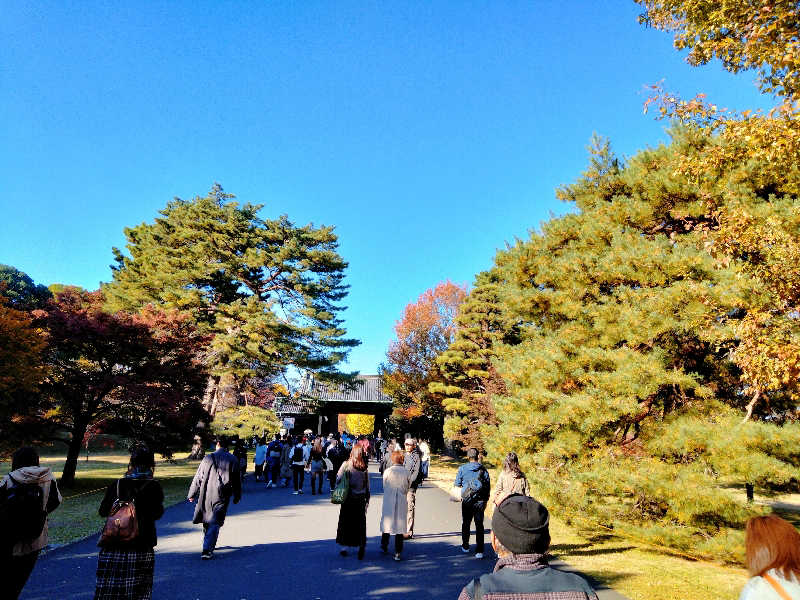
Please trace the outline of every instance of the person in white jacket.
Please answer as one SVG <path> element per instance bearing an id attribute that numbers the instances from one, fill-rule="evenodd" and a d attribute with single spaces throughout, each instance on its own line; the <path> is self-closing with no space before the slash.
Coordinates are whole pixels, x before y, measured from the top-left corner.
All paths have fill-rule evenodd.
<path id="1" fill-rule="evenodd" d="M 394 560 L 400 561 L 403 546 L 404 536 L 407 532 L 407 516 L 408 512 L 407 495 L 411 482 L 411 474 L 403 465 L 405 457 L 402 451 L 393 451 L 390 457 L 392 465 L 383 471 L 383 498 L 380 528 L 381 532 L 381 548 L 384 553 L 388 552 L 388 547 L 390 536 L 395 535 Z"/>
<path id="2" fill-rule="evenodd" d="M 790 523 L 775 515 L 751 518 L 747 523 L 745 536 L 746 566 L 751 577 L 745 585 L 740 596 L 740 600 L 800 600 L 800 534 Z"/>
<path id="3" fill-rule="evenodd" d="M 39 455 L 33 447 L 22 447 L 15 452 L 12 458 L 12 471 L 0 481 L 0 505 L 5 504 L 16 488 L 23 486 L 37 486 L 41 491 L 42 509 L 48 514 L 60 505 L 62 498 L 55 479 L 50 468 L 39 466 Z M 38 534 L 28 539 L 19 540 L 11 546 L 3 545 L 2 551 L 5 556 L 1 558 L 4 574 L 2 585 L 10 595 L 5 597 L 14 599 L 18 598 L 36 563 L 40 552 L 48 543 L 48 520 L 45 516 L 43 527 Z M 34 527 L 38 529 L 38 524 Z"/>

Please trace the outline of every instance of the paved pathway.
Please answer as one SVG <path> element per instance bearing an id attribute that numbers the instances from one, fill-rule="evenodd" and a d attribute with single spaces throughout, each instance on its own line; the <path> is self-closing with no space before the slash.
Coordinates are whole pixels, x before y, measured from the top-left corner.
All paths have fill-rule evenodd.
<path id="1" fill-rule="evenodd" d="M 277 597 L 292 600 L 322 600 L 352 598 L 402 600 L 455 599 L 468 580 L 493 569 L 494 555 L 490 550 L 486 559 L 480 560 L 460 552 L 460 509 L 443 491 L 427 483 L 418 491 L 416 537 L 405 545 L 401 563 L 379 552 L 379 513 L 381 505 L 381 478 L 374 468 L 371 477 L 372 497 L 367 522 L 369 538 L 365 560 L 359 562 L 354 555 L 342 558 L 334 541 L 339 507 L 330 503 L 328 495 L 311 496 L 307 477 L 305 495 L 295 496 L 283 488 L 269 490 L 249 477 L 241 503 L 232 506 L 212 561 L 200 561 L 202 526 L 191 524 L 193 506 L 186 502 L 169 508 L 157 525 L 159 538 L 156 554 L 153 599 L 252 600 Z M 60 599 L 67 600 L 92 598 L 98 549 L 97 536 L 52 551 L 41 558 L 21 597 L 25 600 Z M 600 590 L 602 600 L 625 600 L 613 590 Z"/>

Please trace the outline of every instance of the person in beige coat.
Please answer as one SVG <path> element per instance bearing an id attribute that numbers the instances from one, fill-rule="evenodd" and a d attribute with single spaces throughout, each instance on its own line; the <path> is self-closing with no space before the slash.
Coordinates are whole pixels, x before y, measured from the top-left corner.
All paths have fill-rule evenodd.
<path id="1" fill-rule="evenodd" d="M 527 480 L 519 465 L 518 458 L 514 452 L 509 452 L 505 458 L 502 471 L 498 478 L 494 494 L 492 499 L 495 506 L 498 506 L 504 499 L 513 494 L 517 494 L 525 496 L 529 496 L 530 492 Z"/>
<path id="2" fill-rule="evenodd" d="M 22 447 L 15 452 L 12 458 L 12 471 L 0 481 L 0 502 L 4 502 L 12 488 L 18 485 L 37 485 L 42 489 L 43 508 L 48 514 L 60 505 L 62 498 L 50 467 L 39 467 L 39 456 L 35 449 L 30 447 Z M 37 537 L 17 542 L 12 548 L 2 548 L 6 555 L 1 558 L 3 584 L 10 595 L 2 597 L 14 599 L 18 598 L 36 563 L 40 552 L 48 543 L 48 523 L 45 517 L 43 529 Z"/>
<path id="3" fill-rule="evenodd" d="M 383 471 L 383 502 L 380 528 L 381 532 L 381 547 L 384 553 L 388 552 L 389 537 L 395 535 L 395 547 L 394 560 L 400 561 L 403 546 L 404 536 L 407 532 L 407 523 L 408 507 L 407 496 L 411 483 L 411 474 L 403 465 L 405 458 L 403 451 L 392 451 L 391 456 L 391 466 Z"/>

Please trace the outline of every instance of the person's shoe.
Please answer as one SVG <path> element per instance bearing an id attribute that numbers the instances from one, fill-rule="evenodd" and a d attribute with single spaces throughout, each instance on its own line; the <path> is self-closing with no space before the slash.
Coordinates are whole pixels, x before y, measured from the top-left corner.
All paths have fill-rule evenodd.
<path id="1" fill-rule="evenodd" d="M 399 561 L 401 560 L 401 556 L 400 553 L 395 553 L 393 557 L 393 558 L 395 561 Z"/>
<path id="2" fill-rule="evenodd" d="M 340 556 L 344 557 L 348 556 L 348 551 L 344 549 L 343 549 L 341 550 L 340 551 Z"/>
<path id="3" fill-rule="evenodd" d="M 365 553 L 365 548 L 364 546 L 360 546 L 358 552 L 358 558 L 359 560 L 363 560 Z"/>
<path id="4" fill-rule="evenodd" d="M 292 492 L 292 495 L 297 495 L 302 492 L 300 492 L 297 490 L 296 490 Z"/>
<path id="5" fill-rule="evenodd" d="M 485 555 L 481 552 L 477 552 L 475 555 L 475 558 L 480 559 L 482 559 L 484 556 Z"/>
<path id="6" fill-rule="evenodd" d="M 461 550 L 464 553 L 469 553 L 469 548 L 464 548 L 462 545 Z"/>
<path id="7" fill-rule="evenodd" d="M 204 560 L 209 560 L 213 558 L 213 551 L 202 551 L 201 555 L 201 559 Z"/>
<path id="8" fill-rule="evenodd" d="M 298 491 L 299 494 L 303 494 L 303 490 L 301 489 L 299 490 Z"/>
<path id="9" fill-rule="evenodd" d="M 268 482 L 266 486 L 267 488 L 271 488 L 274 487 L 273 482 L 269 481 L 271 482 Z"/>

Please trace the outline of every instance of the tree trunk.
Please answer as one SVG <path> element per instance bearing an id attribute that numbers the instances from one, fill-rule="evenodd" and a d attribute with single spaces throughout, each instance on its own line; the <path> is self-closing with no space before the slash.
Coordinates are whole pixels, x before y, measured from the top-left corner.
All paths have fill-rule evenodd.
<path id="1" fill-rule="evenodd" d="M 204 396 L 203 403 L 204 408 L 206 409 L 212 418 L 216 413 L 219 396 L 219 388 L 220 376 L 210 376 L 207 385 Z"/>
<path id="2" fill-rule="evenodd" d="M 59 483 L 62 487 L 69 488 L 73 486 L 75 482 L 75 475 L 78 461 L 80 454 L 84 436 L 89 425 L 78 422 L 76 423 L 72 433 L 72 438 L 69 443 L 66 460 L 61 478 Z"/>

